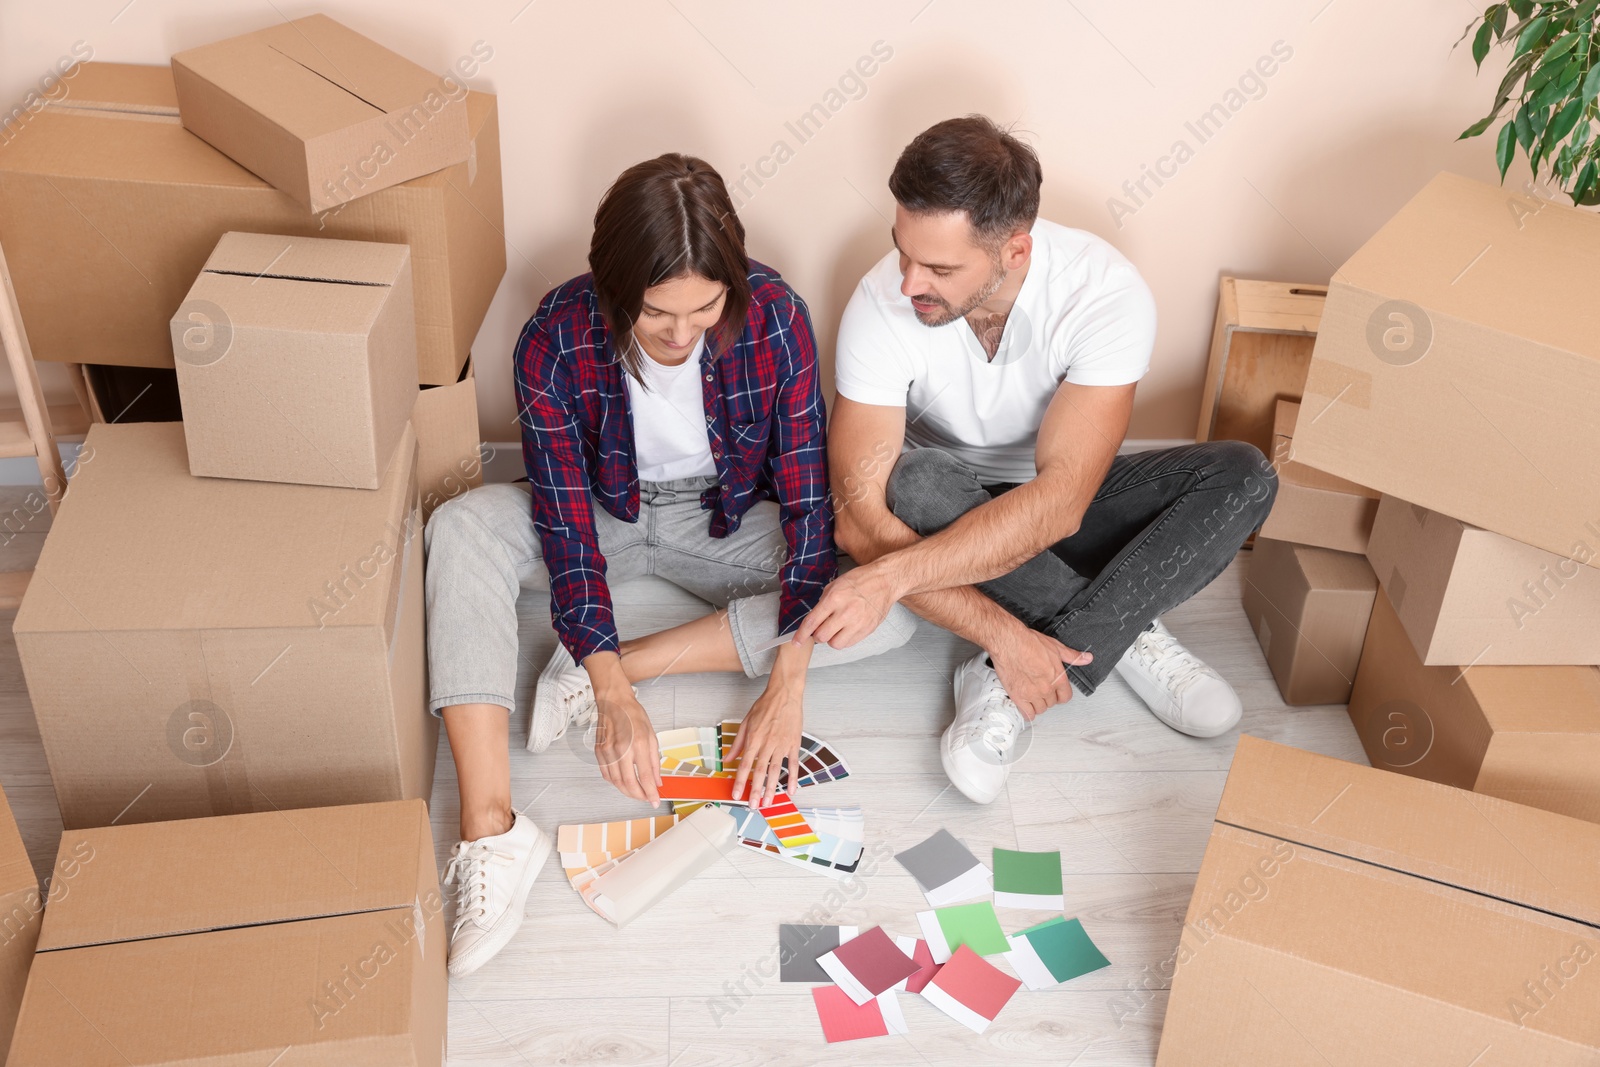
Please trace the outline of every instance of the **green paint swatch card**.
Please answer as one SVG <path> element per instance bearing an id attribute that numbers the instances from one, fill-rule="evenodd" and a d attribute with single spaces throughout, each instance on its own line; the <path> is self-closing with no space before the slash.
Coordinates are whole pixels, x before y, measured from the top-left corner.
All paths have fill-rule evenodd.
<path id="1" fill-rule="evenodd" d="M 1005 907 L 1061 911 L 1063 905 L 1063 885 L 1060 852 L 1025 852 L 994 848 L 994 904 Z"/>
<path id="2" fill-rule="evenodd" d="M 991 903 L 986 900 L 918 913 L 917 918 L 935 963 L 944 964 L 959 946 L 965 945 L 980 956 L 1006 952 L 1010 947 Z"/>
<path id="3" fill-rule="evenodd" d="M 1026 929 L 1009 938 L 1010 951 L 1006 955 L 1013 968 L 1030 990 L 1045 989 L 1109 965 L 1109 961 L 1092 941 L 1077 918 L 1068 920 L 1060 916 Z"/>

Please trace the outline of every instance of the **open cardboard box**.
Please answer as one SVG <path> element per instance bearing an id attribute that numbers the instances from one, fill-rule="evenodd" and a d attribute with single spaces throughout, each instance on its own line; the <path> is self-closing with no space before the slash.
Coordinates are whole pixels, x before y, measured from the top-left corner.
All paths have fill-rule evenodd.
<path id="1" fill-rule="evenodd" d="M 425 804 L 416 800 L 66 831 L 59 854 L 79 859 L 71 889 L 48 907 L 11 1051 L 11 1064 L 110 1067 L 273 1062 L 313 1065 L 383 1064 L 436 1067 L 443 1061 L 447 998 L 444 916 Z"/>
<path id="2" fill-rule="evenodd" d="M 1600 967 L 1600 826 L 1511 803 L 1242 736 L 1228 777 L 1182 932 L 1157 1063 L 1159 1067 L 1216 1067 L 1221 1064 L 1326 1067 L 1330 1064 L 1471 1064 L 1475 1067 L 1580 1067 L 1600 1058 L 1600 984 L 1589 971 Z"/>

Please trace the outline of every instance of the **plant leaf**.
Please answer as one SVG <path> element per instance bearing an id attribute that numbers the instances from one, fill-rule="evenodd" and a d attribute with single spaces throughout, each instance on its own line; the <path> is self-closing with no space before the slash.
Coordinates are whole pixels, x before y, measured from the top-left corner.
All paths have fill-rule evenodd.
<path id="1" fill-rule="evenodd" d="M 1509 0 L 1508 5 L 1515 14 L 1521 19 L 1527 19 L 1533 11 L 1533 3 L 1529 0 Z"/>
<path id="2" fill-rule="evenodd" d="M 1526 153 L 1532 146 L 1534 135 L 1529 117 L 1528 103 L 1524 103 L 1515 114 L 1513 121 L 1517 139 Z"/>
<path id="3" fill-rule="evenodd" d="M 1539 42 L 1550 27 L 1550 18 L 1546 15 L 1541 15 L 1530 21 L 1518 36 L 1515 48 L 1515 52 L 1519 54 L 1529 51 L 1535 44 Z"/>
<path id="4" fill-rule="evenodd" d="M 1600 93 L 1600 63 L 1596 63 L 1588 72 L 1582 84 L 1581 97 L 1584 103 L 1592 103 Z"/>
<path id="5" fill-rule="evenodd" d="M 1484 22 L 1475 36 L 1472 47 L 1472 52 L 1476 67 L 1481 69 L 1481 65 L 1489 50 L 1492 31 L 1492 25 L 1488 22 Z"/>
<path id="6" fill-rule="evenodd" d="M 1513 124 L 1509 122 L 1502 127 L 1498 138 L 1496 156 L 1502 184 L 1506 175 L 1513 157 L 1516 143 Z"/>
<path id="7" fill-rule="evenodd" d="M 1495 5 L 1489 10 L 1493 12 L 1492 16 L 1487 16 L 1493 25 L 1496 38 L 1503 38 L 1507 20 L 1507 5 L 1502 3 Z"/>
<path id="8" fill-rule="evenodd" d="M 1566 137 L 1576 124 L 1582 113 L 1584 105 L 1581 100 L 1572 100 L 1565 105 L 1550 122 L 1544 137 L 1552 147 Z"/>
<path id="9" fill-rule="evenodd" d="M 1575 202 L 1580 204 L 1591 203 L 1596 199 L 1600 199 L 1600 187 L 1597 187 L 1597 160 L 1591 157 L 1579 172 L 1571 190 L 1571 194 Z"/>
<path id="10" fill-rule="evenodd" d="M 1552 41 L 1543 54 L 1543 62 L 1550 63 L 1570 52 L 1584 35 L 1577 33 L 1566 33 Z"/>

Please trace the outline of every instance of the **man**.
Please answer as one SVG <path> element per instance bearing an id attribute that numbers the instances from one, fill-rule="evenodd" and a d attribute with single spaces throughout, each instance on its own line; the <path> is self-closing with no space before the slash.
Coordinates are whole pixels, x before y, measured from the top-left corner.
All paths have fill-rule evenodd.
<path id="1" fill-rule="evenodd" d="M 841 648 L 865 637 L 897 601 L 981 647 L 955 676 L 956 718 L 942 740 L 942 762 L 953 783 L 977 803 L 999 795 L 1030 722 L 1077 690 L 1090 695 L 1115 667 L 1161 722 L 1196 737 L 1216 736 L 1237 724 L 1242 706 L 1228 682 L 1180 645 L 1157 619 L 1215 579 L 1270 509 L 1277 485 L 1269 464 L 1254 446 L 1224 440 L 1119 457 L 1138 382 L 1148 367 L 1157 322 L 1152 295 L 1135 268 L 1105 240 L 1037 218 L 1042 171 L 1034 152 L 983 116 L 944 120 L 921 134 L 902 152 L 888 183 L 897 203 L 890 252 L 861 280 L 844 313 L 837 344 L 836 399 L 828 440 L 838 545 L 861 565 L 834 580 L 798 631 Z"/>

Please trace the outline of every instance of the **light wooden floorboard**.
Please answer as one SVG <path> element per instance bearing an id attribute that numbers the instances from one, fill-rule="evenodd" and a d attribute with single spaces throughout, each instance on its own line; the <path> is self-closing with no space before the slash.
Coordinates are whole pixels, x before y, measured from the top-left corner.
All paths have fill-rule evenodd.
<path id="1" fill-rule="evenodd" d="M 924 623 L 910 645 L 877 659 L 813 673 L 807 688 L 807 729 L 835 745 L 852 767 L 851 778 L 805 791 L 801 803 L 863 805 L 868 815 L 869 856 L 856 880 L 840 883 L 740 850 L 620 932 L 584 908 L 551 859 L 530 896 L 525 925 L 499 958 L 451 987 L 450 1062 L 456 1065 L 677 1065 L 836 1064 L 923 1067 L 996 1063 L 1102 1065 L 1149 1064 L 1154 1058 L 1166 999 L 1163 963 L 1171 958 L 1238 733 L 1206 741 L 1181 736 L 1155 721 L 1118 677 L 1043 717 L 1004 794 L 991 806 L 974 805 L 949 786 L 938 761 L 937 738 L 953 714 L 952 672 L 975 648 Z M 914 913 L 928 906 L 910 876 L 890 857 L 945 826 L 987 861 L 991 848 L 1062 849 L 1068 914 L 1080 917 L 1113 964 L 1058 991 L 1021 992 L 984 1036 L 973 1035 L 915 996 L 902 996 L 910 1036 L 825 1046 L 807 987 L 781 984 L 774 976 L 777 924 L 790 920 L 886 925 L 893 933 L 916 933 Z M 1244 732 L 1365 763 L 1343 707 L 1284 707 L 1238 604 L 1244 555 L 1207 589 L 1166 618 L 1176 635 L 1230 678 L 1245 703 Z M 554 647 L 545 595 L 528 593 L 519 604 L 523 635 L 511 758 L 514 802 L 549 831 L 564 822 L 636 817 L 648 812 L 601 781 L 579 738 L 564 739 L 536 757 L 523 749 L 533 682 Z M 9 627 L 0 645 L 0 774 L 37 872 L 52 864 L 61 824 Z M 741 677 L 697 675 L 663 679 L 640 689 L 657 728 L 706 724 L 745 713 L 761 684 Z M 642 633 L 695 617 L 705 606 L 663 582 L 624 586 L 615 597 L 624 633 Z M 447 742 L 442 737 L 431 814 L 441 869 L 458 831 L 456 780 Z M 49 522 L 46 514 L 0 545 L 0 571 L 32 567 Z M 1015 930 L 1045 916 L 1002 909 L 1002 925 Z M 0 515 L 12 505 L 0 490 Z"/>

